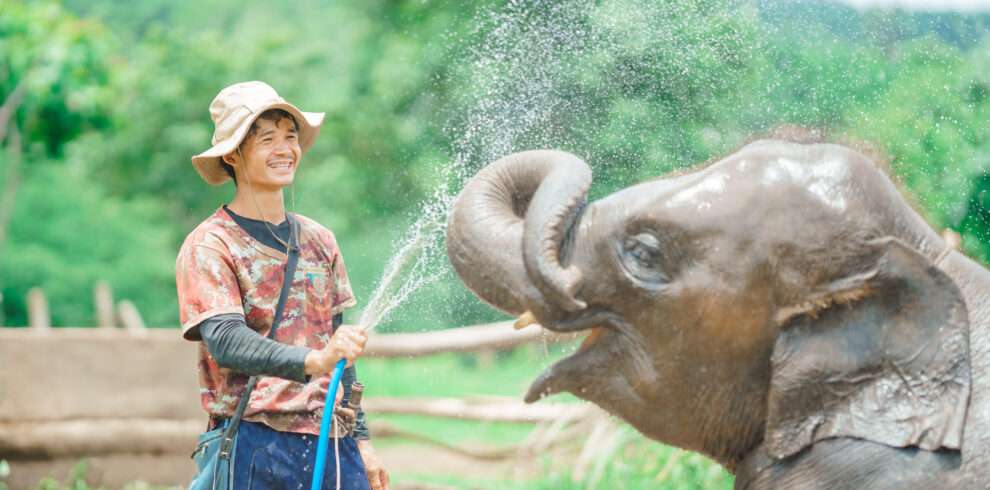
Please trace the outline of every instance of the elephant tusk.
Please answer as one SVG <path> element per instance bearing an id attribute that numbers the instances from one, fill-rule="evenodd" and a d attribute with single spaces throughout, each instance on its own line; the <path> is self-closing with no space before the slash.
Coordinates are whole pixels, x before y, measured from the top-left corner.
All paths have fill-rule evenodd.
<path id="1" fill-rule="evenodd" d="M 513 325 L 514 330 L 520 330 L 532 324 L 537 323 L 537 321 L 535 317 L 531 311 L 529 310 L 520 315 Z"/>
<path id="2" fill-rule="evenodd" d="M 953 250 L 958 249 L 961 244 L 961 237 L 959 233 L 951 229 L 945 229 L 942 235 L 943 240 L 946 242 L 946 246 L 938 256 L 934 259 L 934 263 L 937 265 Z"/>

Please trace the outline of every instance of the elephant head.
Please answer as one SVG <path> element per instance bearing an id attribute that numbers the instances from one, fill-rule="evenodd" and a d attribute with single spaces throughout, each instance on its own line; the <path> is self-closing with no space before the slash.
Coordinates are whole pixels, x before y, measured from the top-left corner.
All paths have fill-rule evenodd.
<path id="1" fill-rule="evenodd" d="M 758 445 L 774 458 L 786 458 L 823 439 L 851 437 L 898 447 L 957 450 L 960 446 L 969 395 L 968 330 L 966 304 L 952 280 L 934 262 L 946 243 L 910 208 L 872 159 L 846 146 L 765 140 L 751 144 L 710 166 L 632 186 L 591 204 L 585 203 L 592 172 L 578 157 L 558 151 L 529 151 L 502 158 L 483 169 L 465 188 L 454 205 L 448 224 L 447 253 L 462 281 L 483 300 L 509 315 L 531 314 L 543 327 L 557 331 L 590 331 L 580 348 L 545 371 L 528 390 L 527 402 L 564 390 L 601 406 L 655 440 L 708 454 L 731 470 Z"/>

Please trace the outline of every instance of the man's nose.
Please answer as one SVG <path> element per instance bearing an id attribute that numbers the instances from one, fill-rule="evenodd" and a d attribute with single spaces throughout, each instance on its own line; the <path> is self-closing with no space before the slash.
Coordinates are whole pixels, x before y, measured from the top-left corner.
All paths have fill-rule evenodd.
<path id="1" fill-rule="evenodd" d="M 277 141 L 275 151 L 278 155 L 292 155 L 292 145 L 291 141 L 287 138 L 282 138 Z"/>

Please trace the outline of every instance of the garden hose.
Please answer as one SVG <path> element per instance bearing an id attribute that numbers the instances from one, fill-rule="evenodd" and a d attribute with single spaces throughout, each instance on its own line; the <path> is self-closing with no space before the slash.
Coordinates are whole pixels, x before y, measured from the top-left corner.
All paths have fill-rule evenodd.
<path id="1" fill-rule="evenodd" d="M 311 490 L 319 490 L 322 486 L 324 467 L 326 462 L 328 441 L 331 421 L 333 418 L 333 409 L 335 401 L 337 389 L 346 363 L 346 359 L 342 359 L 335 365 L 332 375 L 324 407 L 313 476 Z M 337 472 L 339 479 L 339 468 Z"/>

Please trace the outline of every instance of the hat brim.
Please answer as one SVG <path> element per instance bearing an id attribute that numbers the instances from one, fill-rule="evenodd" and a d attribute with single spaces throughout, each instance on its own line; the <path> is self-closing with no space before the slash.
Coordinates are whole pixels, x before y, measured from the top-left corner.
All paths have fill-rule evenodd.
<path id="1" fill-rule="evenodd" d="M 254 121 L 264 112 L 273 109 L 283 109 L 292 115 L 296 121 L 300 148 L 304 154 L 317 139 L 325 117 L 325 113 L 313 113 L 301 111 L 290 103 L 274 103 L 259 109 L 254 117 L 246 119 L 230 137 L 218 142 L 208 150 L 191 158 L 192 162 L 197 171 L 204 180 L 213 185 L 221 185 L 231 178 L 221 165 L 222 156 L 233 152 L 238 148 Z"/>

